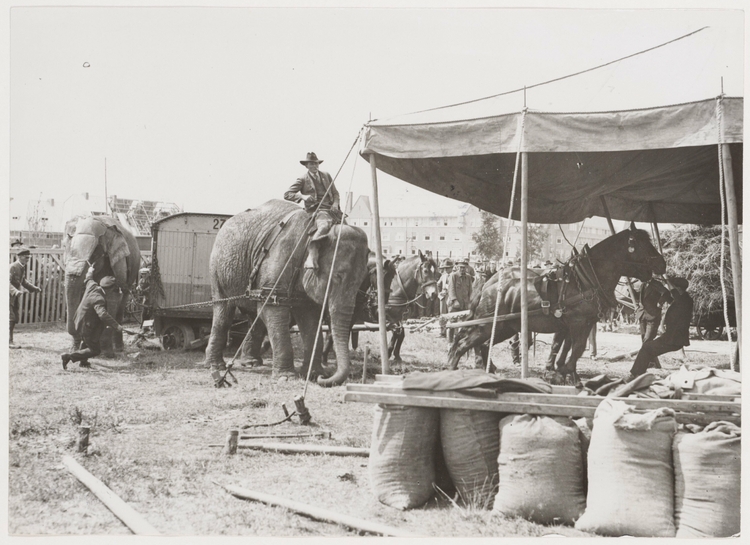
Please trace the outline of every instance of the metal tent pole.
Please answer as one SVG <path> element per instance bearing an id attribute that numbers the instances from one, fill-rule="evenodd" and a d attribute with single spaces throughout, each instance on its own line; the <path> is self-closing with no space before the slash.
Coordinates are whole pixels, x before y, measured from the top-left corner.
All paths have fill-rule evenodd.
<path id="1" fill-rule="evenodd" d="M 369 157 L 372 179 L 372 200 L 373 206 L 372 213 L 376 258 L 378 301 L 378 318 L 380 337 L 380 346 L 382 373 L 389 374 L 389 366 L 385 312 L 386 312 L 384 273 L 382 259 L 382 249 L 379 208 L 376 161 L 376 156 L 373 152 Z"/>
<path id="2" fill-rule="evenodd" d="M 521 371 L 521 378 L 528 378 L 528 309 L 527 274 L 528 260 L 527 233 L 528 211 L 528 156 L 527 152 L 522 152 L 521 157 L 521 221 L 522 225 L 521 244 L 521 324 L 520 339 Z"/>
<path id="3" fill-rule="evenodd" d="M 617 234 L 613 224 L 604 196 L 600 196 L 601 203 L 604 209 L 605 215 L 612 234 Z M 629 277 L 626 277 L 626 280 L 629 290 L 633 304 L 634 305 L 636 304 L 636 300 L 635 293 L 632 283 Z"/>
<path id="4" fill-rule="evenodd" d="M 742 272 L 742 266 L 738 238 L 738 227 L 737 206 L 730 148 L 728 144 L 721 144 L 724 174 L 725 194 L 727 203 L 727 216 L 733 279 L 737 337 L 738 349 L 741 356 L 741 344 L 742 334 L 741 318 L 742 292 L 741 286 Z M 742 369 L 738 360 L 735 365 L 738 371 Z M 731 340 L 731 333 L 727 332 L 728 336 Z"/>

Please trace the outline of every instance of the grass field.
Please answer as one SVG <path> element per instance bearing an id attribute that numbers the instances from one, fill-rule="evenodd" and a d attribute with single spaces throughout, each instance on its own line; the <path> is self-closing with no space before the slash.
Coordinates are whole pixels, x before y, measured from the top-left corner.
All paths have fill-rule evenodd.
<path id="1" fill-rule="evenodd" d="M 303 392 L 303 380 L 272 380 L 269 366 L 235 372 L 240 384 L 230 389 L 214 389 L 200 352 L 164 352 L 141 350 L 131 345 L 115 360 L 94 359 L 92 369 L 80 369 L 74 363 L 64 372 L 58 356 L 70 343 L 61 324 L 41 328 L 17 327 L 16 342 L 24 347 L 9 351 L 9 530 L 11 534 L 129 534 L 129 530 L 61 465 L 65 454 L 73 456 L 165 535 L 352 536 L 354 530 L 307 518 L 281 508 L 235 499 L 211 481 L 236 485 L 393 526 L 424 536 L 505 537 L 509 536 L 586 535 L 569 527 L 546 527 L 476 509 L 456 507 L 444 498 L 436 498 L 423 508 L 400 512 L 379 503 L 369 489 L 366 458 L 317 455 L 291 455 L 245 450 L 230 458 L 209 444 L 223 443 L 227 430 L 245 425 L 271 423 L 283 419 L 282 403 L 293 409 L 293 398 Z M 372 405 L 343 402 L 344 387 L 323 389 L 313 384 L 307 389 L 306 404 L 312 416 L 312 429 L 332 431 L 332 439 L 311 439 L 321 444 L 368 447 L 372 430 Z M 402 351 L 405 364 L 392 367 L 392 373 L 444 369 L 448 344 L 432 330 L 407 335 Z M 686 364 L 728 367 L 728 343 L 695 340 L 688 350 Z M 369 382 L 379 370 L 376 334 L 364 333 L 354 357 L 350 382 L 362 380 L 362 346 L 370 346 Z M 599 353 L 609 355 L 637 348 L 641 341 L 633 334 L 599 333 Z M 628 371 L 632 360 L 607 365 L 587 358 L 588 351 L 578 363 L 583 379 L 603 372 L 620 377 Z M 506 342 L 495 346 L 495 358 L 505 376 L 520 376 L 520 370 L 512 365 Z M 76 433 L 80 423 L 91 425 L 91 445 L 88 457 L 75 452 Z M 550 336 L 540 336 L 531 365 L 532 376 L 541 374 Z M 248 433 L 307 431 L 294 420 L 269 428 L 247 429 Z M 661 375 L 677 369 L 681 361 L 674 355 L 663 356 Z M 460 365 L 474 366 L 468 355 Z"/>

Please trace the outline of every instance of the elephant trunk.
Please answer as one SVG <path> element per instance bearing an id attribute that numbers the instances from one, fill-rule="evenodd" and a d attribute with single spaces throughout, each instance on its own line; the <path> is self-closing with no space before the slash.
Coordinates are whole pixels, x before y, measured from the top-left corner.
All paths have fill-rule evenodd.
<path id="1" fill-rule="evenodd" d="M 318 384 L 325 387 L 336 386 L 345 382 L 349 375 L 351 364 L 348 345 L 351 326 L 351 319 L 354 310 L 352 304 L 340 309 L 331 308 L 331 332 L 333 339 L 336 356 L 337 366 L 336 372 L 329 378 L 318 377 Z"/>

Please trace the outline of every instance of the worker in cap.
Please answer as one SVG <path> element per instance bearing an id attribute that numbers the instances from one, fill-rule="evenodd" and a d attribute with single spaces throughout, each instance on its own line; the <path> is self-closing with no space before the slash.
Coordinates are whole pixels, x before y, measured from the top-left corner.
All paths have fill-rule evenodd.
<path id="1" fill-rule="evenodd" d="M 451 273 L 448 286 L 448 309 L 452 312 L 468 310 L 471 298 L 473 280 L 468 273 L 468 261 L 464 259 L 459 259 L 456 263 L 457 270 Z"/>
<path id="2" fill-rule="evenodd" d="M 440 264 L 439 268 L 440 276 L 436 286 L 439 300 L 439 314 L 445 314 L 449 312 L 447 305 L 448 283 L 453 267 L 453 262 L 449 259 L 444 259 Z M 445 336 L 445 330 L 444 323 L 441 321 L 441 336 Z"/>
<path id="3" fill-rule="evenodd" d="M 27 265 L 30 258 L 30 250 L 22 247 L 16 255 L 16 259 L 10 266 L 9 276 L 10 278 L 10 305 L 9 344 L 12 347 L 16 347 L 14 340 L 14 330 L 15 326 L 20 320 L 20 297 L 23 293 L 30 292 L 38 293 L 42 290 L 27 281 Z"/>
<path id="4" fill-rule="evenodd" d="M 693 311 L 693 300 L 687 291 L 689 284 L 687 279 L 680 277 L 667 277 L 667 285 L 670 289 L 673 300 L 668 309 L 664 318 L 665 332 L 652 340 L 645 341 L 642 345 L 632 367 L 628 380 L 632 380 L 646 372 L 649 363 L 661 354 L 679 350 L 685 346 L 689 346 L 689 329 Z"/>
<path id="5" fill-rule="evenodd" d="M 327 236 L 331 228 L 335 224 L 342 223 L 343 215 L 340 209 L 340 197 L 330 174 L 319 170 L 319 166 L 322 162 L 314 152 L 308 152 L 305 159 L 299 162 L 307 168 L 307 173 L 295 181 L 284 194 L 284 199 L 297 203 L 303 201 L 305 211 L 314 215 L 315 229 L 310 233 L 312 237 L 308 249 L 308 257 L 304 264 L 305 268 L 311 268 L 317 271 L 318 267 L 319 241 Z"/>
<path id="6" fill-rule="evenodd" d="M 86 277 L 86 283 L 83 297 L 75 313 L 74 326 L 82 339 L 81 346 L 75 351 L 71 353 L 65 353 L 61 355 L 63 369 L 67 369 L 68 362 L 80 362 L 79 367 L 90 367 L 88 359 L 99 355 L 101 351 L 100 338 L 106 326 L 110 326 L 116 331 L 121 331 L 132 335 L 136 333 L 123 328 L 107 311 L 106 304 L 106 296 L 117 288 L 116 279 L 112 276 L 104 276 L 98 283 L 93 279 L 92 267 Z"/>

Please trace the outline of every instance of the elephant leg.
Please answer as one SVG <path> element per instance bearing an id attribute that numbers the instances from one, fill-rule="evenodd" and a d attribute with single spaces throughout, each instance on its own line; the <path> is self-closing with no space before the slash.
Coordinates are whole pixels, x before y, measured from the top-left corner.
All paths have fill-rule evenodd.
<path id="1" fill-rule="evenodd" d="M 350 335 L 351 341 L 351 345 L 353 349 L 357 349 L 358 347 L 358 342 L 359 332 L 357 331 L 351 331 Z"/>
<path id="2" fill-rule="evenodd" d="M 242 343 L 239 356 L 236 362 L 242 365 L 253 366 L 260 366 L 263 362 L 262 355 L 263 341 L 267 332 L 265 326 L 261 320 L 257 320 L 252 328 L 245 337 Z"/>
<path id="3" fill-rule="evenodd" d="M 294 357 L 290 332 L 290 310 L 288 307 L 268 305 L 261 311 L 261 318 L 265 324 L 267 329 L 273 352 L 273 371 L 274 375 L 287 374 L 292 374 L 295 372 L 294 365 Z M 300 325 L 300 330 L 304 329 Z"/>
<path id="4" fill-rule="evenodd" d="M 294 310 L 294 316 L 297 322 L 304 348 L 304 352 L 301 373 L 306 377 L 308 373 L 308 368 L 310 363 L 314 344 L 316 344 L 316 332 L 319 320 L 319 309 L 300 308 Z M 315 350 L 315 356 L 312 360 L 312 369 L 310 372 L 310 380 L 316 380 L 318 376 L 324 376 L 325 374 L 322 366 L 323 340 L 323 335 L 321 333 L 317 335 L 317 344 Z"/>
<path id="5" fill-rule="evenodd" d="M 322 352 L 322 363 L 327 365 L 328 360 L 328 356 L 330 352 L 333 348 L 333 338 L 330 333 L 325 336 L 324 344 Z"/>
<path id="6" fill-rule="evenodd" d="M 208 344 L 205 353 L 205 364 L 214 372 L 222 371 L 226 369 L 225 362 L 223 358 L 223 351 L 226 346 L 227 341 L 228 331 L 234 315 L 235 307 L 225 302 L 222 302 L 213 304 L 213 317 L 211 331 Z"/>

